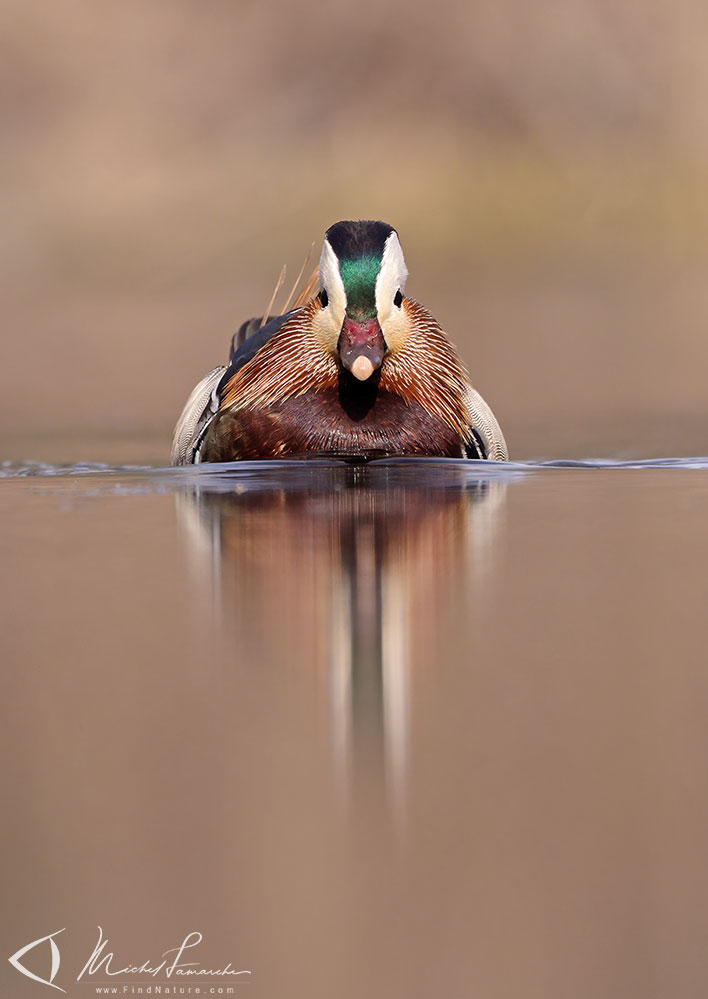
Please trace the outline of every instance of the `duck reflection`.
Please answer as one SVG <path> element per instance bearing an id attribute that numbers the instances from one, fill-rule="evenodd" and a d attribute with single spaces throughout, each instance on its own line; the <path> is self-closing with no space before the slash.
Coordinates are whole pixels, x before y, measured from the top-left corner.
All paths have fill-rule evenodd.
<path id="1" fill-rule="evenodd" d="M 311 672 L 326 697 L 333 758 L 342 778 L 382 768 L 395 796 L 403 794 L 408 756 L 412 673 L 435 660 L 436 641 L 453 593 L 486 591 L 493 573 L 508 476 L 472 463 L 401 461 L 356 466 L 313 463 L 249 463 L 217 471 L 200 465 L 193 489 L 178 494 L 178 518 L 186 540 L 193 579 L 222 628 L 230 628 L 240 655 L 251 661 L 282 662 Z"/>

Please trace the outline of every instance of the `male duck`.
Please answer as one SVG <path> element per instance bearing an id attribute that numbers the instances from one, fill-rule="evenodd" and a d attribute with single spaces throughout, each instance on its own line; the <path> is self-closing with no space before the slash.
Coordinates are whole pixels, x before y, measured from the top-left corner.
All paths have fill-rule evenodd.
<path id="1" fill-rule="evenodd" d="M 429 456 L 508 460 L 504 436 L 490 408 L 471 385 L 466 370 L 440 326 L 423 306 L 404 295 L 407 270 L 396 230 L 382 221 L 341 221 L 327 229 L 319 267 L 319 293 L 305 303 L 265 323 L 249 320 L 234 338 L 234 348 L 228 366 L 213 369 L 194 389 L 175 428 L 172 451 L 172 465 L 309 455 L 365 459 L 389 456 Z"/>

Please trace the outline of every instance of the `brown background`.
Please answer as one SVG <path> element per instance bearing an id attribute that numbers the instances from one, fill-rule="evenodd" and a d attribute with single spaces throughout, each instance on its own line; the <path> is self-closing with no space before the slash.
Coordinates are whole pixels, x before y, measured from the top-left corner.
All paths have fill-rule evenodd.
<path id="1" fill-rule="evenodd" d="M 412 3 L 290 4 L 126 0 L 120 3 L 4 1 L 0 72 L 3 328 L 0 374 L 0 457 L 166 461 L 172 424 L 193 382 L 223 357 L 230 333 L 243 318 L 263 310 L 283 262 L 293 278 L 311 241 L 339 217 L 381 217 L 398 227 L 411 271 L 409 292 L 428 306 L 460 345 L 477 385 L 498 413 L 515 457 L 705 453 L 708 206 L 707 6 L 697 2 L 578 0 Z"/>

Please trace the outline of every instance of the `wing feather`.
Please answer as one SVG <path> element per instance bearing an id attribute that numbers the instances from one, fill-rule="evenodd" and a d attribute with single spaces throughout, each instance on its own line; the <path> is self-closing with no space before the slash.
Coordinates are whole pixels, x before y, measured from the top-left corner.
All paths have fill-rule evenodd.
<path id="1" fill-rule="evenodd" d="M 190 395 L 178 420 L 174 430 L 170 460 L 172 465 L 185 465 L 197 463 L 199 459 L 199 450 L 206 430 L 214 415 L 211 406 L 212 395 L 226 369 L 221 365 L 211 371 L 199 382 Z"/>

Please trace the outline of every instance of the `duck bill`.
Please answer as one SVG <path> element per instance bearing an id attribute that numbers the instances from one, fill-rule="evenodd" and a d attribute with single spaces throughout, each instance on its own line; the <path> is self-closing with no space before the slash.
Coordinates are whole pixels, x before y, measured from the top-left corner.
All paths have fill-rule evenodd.
<path id="1" fill-rule="evenodd" d="M 381 366 L 386 349 L 386 345 L 381 328 L 376 318 L 360 323 L 347 317 L 342 327 L 337 348 L 342 363 L 358 380 L 365 381 Z"/>

